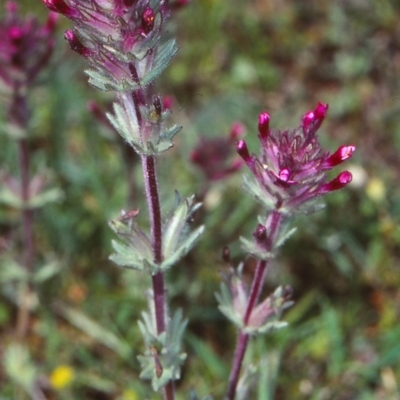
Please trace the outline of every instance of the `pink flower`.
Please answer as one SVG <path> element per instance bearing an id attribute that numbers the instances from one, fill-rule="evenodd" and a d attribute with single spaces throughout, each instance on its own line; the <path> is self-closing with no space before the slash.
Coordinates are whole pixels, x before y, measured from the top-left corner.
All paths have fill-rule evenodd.
<path id="1" fill-rule="evenodd" d="M 231 127 L 229 136 L 225 137 L 210 138 L 202 137 L 196 147 L 192 152 L 190 156 L 191 161 L 199 168 L 209 180 L 219 180 L 227 177 L 240 169 L 243 163 L 242 161 L 234 158 L 234 144 L 244 133 L 244 126 L 236 121 Z"/>
<path id="2" fill-rule="evenodd" d="M 12 92 L 16 90 L 20 90 L 32 84 L 39 73 L 48 63 L 54 47 L 53 31 L 54 31 L 56 17 L 55 14 L 50 14 L 45 25 L 41 26 L 35 18 L 31 17 L 23 19 L 17 14 L 18 8 L 16 2 L 10 1 L 5 4 L 6 12 L 5 16 L 0 22 L 0 79 L 2 86 Z"/>
<path id="3" fill-rule="evenodd" d="M 163 48 L 159 46 L 160 34 L 168 15 L 166 6 L 167 2 L 160 2 L 152 8 L 147 0 L 92 0 L 88 1 L 66 0 L 42 0 L 46 7 L 55 12 L 62 14 L 74 23 L 76 29 L 67 31 L 64 36 L 73 50 L 87 59 L 92 68 L 87 72 L 93 85 L 101 90 L 122 92 L 135 90 L 151 82 L 160 72 L 152 74 L 153 64 L 164 62 L 175 54 L 176 48 Z M 158 58 L 158 52 L 166 52 Z"/>
<path id="4" fill-rule="evenodd" d="M 306 203 L 317 198 L 326 193 L 343 188 L 352 180 L 351 172 L 344 171 L 331 181 L 327 181 L 326 172 L 350 158 L 355 150 L 355 146 L 351 145 L 339 147 L 337 151 L 332 154 L 324 151 L 321 147 L 316 134 L 326 115 L 329 106 L 319 103 L 315 109 L 306 113 L 302 118 L 300 126 L 293 130 L 271 130 L 269 126 L 270 116 L 265 112 L 260 114 L 258 128 L 261 147 L 259 156 L 251 155 L 244 140 L 240 140 L 237 144 L 237 151 L 253 174 L 264 196 L 268 198 L 267 203 L 271 204 L 274 209 L 291 212 L 301 207 Z"/>

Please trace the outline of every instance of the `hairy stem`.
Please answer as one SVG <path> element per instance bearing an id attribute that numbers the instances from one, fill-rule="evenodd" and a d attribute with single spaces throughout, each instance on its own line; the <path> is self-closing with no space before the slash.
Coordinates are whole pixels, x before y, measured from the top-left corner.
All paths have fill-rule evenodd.
<path id="1" fill-rule="evenodd" d="M 162 247 L 162 226 L 161 211 L 157 178 L 156 165 L 155 157 L 150 155 L 142 155 L 141 158 L 146 191 L 146 195 L 150 219 L 152 244 L 154 260 L 155 264 L 161 264 L 163 260 Z M 166 313 L 167 313 L 164 276 L 164 272 L 159 272 L 152 276 L 152 280 L 157 333 L 160 334 L 166 330 Z M 142 141 L 146 142 L 146 129 L 140 107 L 146 103 L 145 98 L 146 98 L 144 89 L 141 86 L 140 89 L 132 92 L 132 96 L 138 125 L 141 132 Z M 175 400 L 175 395 L 174 382 L 171 380 L 163 389 L 163 396 L 164 400 Z M 140 79 L 135 65 L 131 62 L 129 69 L 132 77 L 140 87 Z"/>
<path id="2" fill-rule="evenodd" d="M 162 247 L 162 225 L 161 212 L 156 169 L 156 161 L 154 156 L 141 155 L 141 157 L 146 191 L 146 195 L 149 212 L 151 228 L 152 245 L 153 249 L 154 262 L 160 265 L 163 260 Z M 160 334 L 166 330 L 166 301 L 164 275 L 161 271 L 152 276 L 152 280 L 157 333 Z M 170 381 L 163 389 L 163 396 L 164 400 L 175 400 L 175 395 L 174 382 Z M 141 97 L 137 93 L 134 97 L 136 108 L 137 120 L 142 129 L 142 118 L 138 104 L 141 102 Z"/>
<path id="3" fill-rule="evenodd" d="M 248 333 L 247 334 L 243 328 L 238 332 L 238 337 L 231 371 L 228 383 L 228 388 L 226 396 L 226 399 L 231 400 L 235 400 L 237 386 L 243 361 L 250 337 Z M 268 264 L 266 260 L 259 260 L 257 265 L 249 295 L 249 299 L 244 318 L 244 326 L 247 326 L 254 308 L 257 304 L 266 276 Z M 269 234 L 265 246 L 267 251 L 271 251 L 274 247 L 278 231 L 279 231 L 282 220 L 282 214 L 277 211 L 273 211 L 268 219 L 267 224 L 269 228 Z"/>
<path id="4" fill-rule="evenodd" d="M 34 255 L 33 228 L 33 212 L 27 205 L 29 198 L 29 167 L 30 161 L 28 144 L 27 139 L 21 139 L 19 142 L 19 156 L 21 175 L 21 189 L 22 199 L 24 203 L 24 208 L 22 214 L 23 240 L 25 252 L 24 260 L 24 264 L 27 270 L 31 270 L 33 265 Z"/>
<path id="5" fill-rule="evenodd" d="M 146 193 L 150 217 L 152 242 L 154 258 L 154 262 L 159 264 L 163 261 L 162 248 L 162 233 L 161 212 L 156 171 L 155 158 L 152 156 L 142 156 L 142 163 L 145 181 Z M 157 333 L 160 334 L 166 330 L 166 302 L 164 276 L 163 272 L 159 272 L 152 276 L 153 292 L 155 309 L 155 313 L 157 329 Z M 164 400 L 171 400 L 175 399 L 174 381 L 170 381 L 163 389 L 163 394 Z"/>
<path id="6" fill-rule="evenodd" d="M 29 172 L 30 162 L 28 140 L 24 138 L 19 140 L 19 158 L 21 181 L 21 195 L 24 206 L 22 212 L 22 237 L 24 252 L 24 265 L 28 273 L 32 271 L 34 258 L 33 222 L 33 211 L 27 205 L 29 198 Z M 29 323 L 29 315 L 30 289 L 28 284 L 21 291 L 19 302 L 20 301 L 17 318 L 17 325 L 16 329 L 17 337 L 21 338 L 25 337 Z"/>

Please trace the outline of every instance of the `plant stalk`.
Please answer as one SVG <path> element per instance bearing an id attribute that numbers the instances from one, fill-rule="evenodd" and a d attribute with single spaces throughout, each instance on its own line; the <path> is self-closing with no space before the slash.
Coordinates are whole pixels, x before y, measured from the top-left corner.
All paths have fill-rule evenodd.
<path id="1" fill-rule="evenodd" d="M 19 140 L 19 155 L 20 173 L 21 177 L 20 181 L 21 185 L 21 196 L 23 204 L 22 217 L 22 239 L 24 251 L 24 266 L 28 273 L 32 272 L 34 257 L 33 222 L 33 210 L 28 206 L 29 196 L 29 186 L 30 180 L 29 176 L 30 160 L 28 140 L 25 138 Z M 30 288 L 28 283 L 21 290 L 19 301 L 20 301 L 17 318 L 16 334 L 19 339 L 25 338 L 28 329 L 29 321 Z"/>
<path id="2" fill-rule="evenodd" d="M 244 331 L 246 329 L 241 329 L 238 334 L 238 338 L 237 342 L 231 371 L 228 383 L 228 388 L 226 396 L 226 400 L 234 400 L 236 395 L 236 391 L 243 361 L 250 337 L 250 335 Z M 265 260 L 259 260 L 253 278 L 252 284 L 249 295 L 249 299 L 246 310 L 243 322 L 245 327 L 246 327 L 250 319 L 252 312 L 258 301 L 265 279 L 268 268 L 268 262 Z M 265 247 L 267 251 L 271 251 L 274 247 L 277 234 L 280 228 L 283 216 L 279 211 L 273 211 L 269 217 L 266 224 L 269 228 L 269 233 Z"/>
<path id="3" fill-rule="evenodd" d="M 150 217 L 152 242 L 154 258 L 154 262 L 159 264 L 163 261 L 162 248 L 162 229 L 161 212 L 158 187 L 156 171 L 156 165 L 154 156 L 141 156 L 145 182 L 146 194 Z M 157 333 L 160 334 L 166 330 L 166 304 L 165 291 L 164 274 L 160 272 L 152 276 L 153 291 L 156 321 L 157 329 Z M 171 400 L 175 399 L 174 381 L 170 381 L 163 389 L 163 396 L 164 400 Z"/>
<path id="4" fill-rule="evenodd" d="M 155 157 L 151 155 L 141 155 L 142 166 L 144 178 L 147 203 L 148 205 L 151 229 L 151 234 L 154 262 L 157 264 L 161 264 L 163 260 L 162 247 L 162 225 L 161 210 L 158 186 Z M 164 272 L 157 272 L 152 278 L 153 293 L 157 333 L 160 334 L 166 330 L 166 312 L 167 312 L 165 291 Z M 139 106 L 145 104 L 145 91 L 141 88 L 132 92 L 132 97 L 134 104 L 137 121 L 142 134 L 142 140 L 145 141 L 145 128 L 143 122 L 143 117 Z M 175 400 L 175 392 L 174 383 L 172 379 L 163 387 L 163 396 L 164 400 Z M 140 85 L 140 80 L 135 66 L 131 63 L 130 71 L 134 80 Z"/>

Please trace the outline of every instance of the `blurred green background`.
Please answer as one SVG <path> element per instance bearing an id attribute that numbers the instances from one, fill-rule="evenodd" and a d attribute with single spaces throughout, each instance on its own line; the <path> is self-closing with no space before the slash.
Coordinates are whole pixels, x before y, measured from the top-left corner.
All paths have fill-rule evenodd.
<path id="1" fill-rule="evenodd" d="M 209 182 L 189 161 L 189 155 L 201 136 L 214 137 L 227 136 L 231 122 L 240 121 L 248 128 L 246 139 L 252 151 L 257 152 L 257 115 L 266 109 L 272 116 L 272 127 L 295 128 L 303 114 L 321 101 L 330 105 L 328 116 L 319 132 L 322 144 L 332 152 L 342 144 L 356 144 L 356 155 L 346 166 L 355 175 L 351 187 L 326 197 L 324 211 L 296 219 L 297 233 L 286 243 L 270 270 L 265 294 L 280 284 L 292 285 L 296 304 L 283 316 L 291 325 L 286 329 L 252 342 L 247 361 L 262 366 L 249 398 L 262 400 L 277 399 L 347 400 L 400 399 L 400 12 L 398 0 L 290 0 L 194 0 L 187 6 L 174 13 L 169 23 L 169 34 L 177 35 L 180 51 L 165 74 L 158 79 L 153 92 L 174 97 L 173 121 L 184 126 L 173 149 L 158 161 L 164 214 L 171 208 L 176 188 L 183 195 L 198 194 L 205 204 L 193 223 L 206 223 L 207 231 L 197 248 L 168 274 L 171 309 L 180 307 L 190 321 L 184 346 L 188 356 L 178 388 L 180 399 L 187 399 L 190 387 L 221 400 L 225 389 L 236 338 L 235 330 L 218 311 L 214 294 L 220 284 L 221 250 L 227 244 L 236 263 L 243 259 L 238 240 L 240 235 L 250 235 L 256 222 L 257 207 L 241 189 L 241 172 L 219 182 Z M 61 17 L 57 32 L 58 46 L 50 68 L 30 96 L 33 113 L 31 146 L 34 167 L 51 169 L 54 182 L 63 192 L 63 200 L 35 214 L 35 236 L 38 260 L 56 258 L 62 262 L 62 272 L 38 288 L 40 303 L 34 311 L 27 343 L 32 361 L 21 362 L 43 380 L 48 399 L 106 399 L 128 400 L 160 398 L 139 377 L 137 355 L 143 345 L 136 322 L 145 306 L 144 293 L 148 278 L 134 272 L 119 270 L 108 260 L 113 236 L 106 222 L 118 216 L 121 208 L 137 207 L 146 210 L 140 167 L 113 132 L 98 124 L 86 108 L 90 99 L 106 105 L 112 98 L 89 87 L 84 74 L 84 61 L 69 49 L 62 36 L 69 23 Z M 0 299 L 0 343 L 11 343 L 17 310 L 9 295 L 10 286 L 3 284 Z M 21 216 L 3 205 L 0 209 L 0 238 L 17 252 Z M 0 150 L 0 168 L 17 171 L 15 143 L 2 134 Z M 0 369 L 0 399 L 27 399 L 4 370 Z M 45 20 L 46 12 L 40 1 L 19 0 L 20 8 Z M 254 267 L 252 260 L 245 261 L 248 276 Z M 146 212 L 140 215 L 146 225 Z"/>

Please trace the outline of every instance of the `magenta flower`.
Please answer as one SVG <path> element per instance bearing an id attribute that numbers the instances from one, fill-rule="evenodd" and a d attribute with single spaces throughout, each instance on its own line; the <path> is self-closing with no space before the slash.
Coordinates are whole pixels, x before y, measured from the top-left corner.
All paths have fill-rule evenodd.
<path id="1" fill-rule="evenodd" d="M 269 126 L 270 116 L 266 113 L 260 114 L 258 127 L 261 146 L 260 156 L 250 155 L 245 140 L 240 140 L 237 144 L 237 151 L 251 171 L 259 186 L 252 190 L 253 194 L 271 209 L 291 213 L 297 210 L 303 210 L 312 211 L 308 208 L 304 207 L 305 203 L 318 198 L 326 193 L 343 188 L 352 181 L 352 174 L 347 171 L 341 172 L 337 177 L 330 181 L 327 180 L 326 172 L 351 157 L 356 147 L 352 145 L 342 146 L 332 154 L 323 150 L 320 145 L 316 134 L 325 117 L 328 107 L 320 102 L 315 109 L 306 113 L 302 118 L 300 126 L 293 130 L 280 131 L 271 130 Z"/>
<path id="2" fill-rule="evenodd" d="M 191 161 L 200 169 L 209 180 L 218 180 L 226 178 L 241 168 L 243 164 L 242 160 L 234 158 L 234 144 L 244 133 L 245 127 L 238 122 L 233 124 L 228 137 L 208 138 L 202 136 L 196 147 L 192 152 L 190 156 Z"/>
<path id="3" fill-rule="evenodd" d="M 74 22 L 76 29 L 66 31 L 64 36 L 73 50 L 87 59 L 93 69 L 86 71 L 90 78 L 90 83 L 101 90 L 126 92 L 138 89 L 152 82 L 154 78 L 160 74 L 176 51 L 175 45 L 171 42 L 168 46 L 159 46 L 160 34 L 168 14 L 166 7 L 167 2 L 151 2 L 156 5 L 151 7 L 148 0 L 94 0 L 88 1 L 66 0 L 42 0 L 50 10 L 62 14 Z"/>
<path id="4" fill-rule="evenodd" d="M 27 90 L 33 83 L 38 75 L 47 65 L 50 59 L 54 46 L 53 32 L 55 27 L 56 15 L 51 13 L 46 23 L 42 26 L 34 17 L 29 17 L 24 19 L 19 16 L 17 12 L 17 2 L 10 1 L 5 4 L 6 14 L 0 21 L 0 94 L 4 94 L 7 102 L 8 111 L 6 113 L 9 125 L 8 131 L 18 132 L 10 128 L 19 129 L 26 126 L 28 119 L 28 108 L 26 100 L 26 94 Z"/>
<path id="5" fill-rule="evenodd" d="M 10 1 L 5 4 L 6 12 L 5 18 L 0 21 L 0 80 L 3 88 L 11 92 L 15 90 L 24 88 L 32 83 L 38 74 L 47 64 L 53 51 L 54 45 L 53 33 L 55 25 L 55 14 L 50 14 L 47 22 L 44 26 L 40 25 L 36 19 L 32 17 L 24 19 L 20 18 L 17 12 L 17 2 Z"/>

